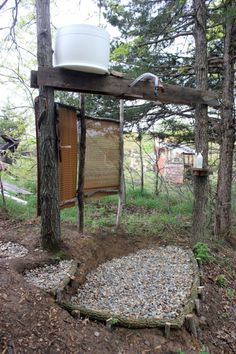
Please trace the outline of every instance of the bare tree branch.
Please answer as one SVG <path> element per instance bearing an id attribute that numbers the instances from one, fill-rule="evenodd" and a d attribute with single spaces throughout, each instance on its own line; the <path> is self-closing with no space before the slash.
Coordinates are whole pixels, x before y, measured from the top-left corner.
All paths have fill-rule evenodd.
<path id="1" fill-rule="evenodd" d="M 3 1 L 3 2 L 0 6 L 0 10 L 5 6 L 8 1 L 9 0 L 7 0 Z"/>

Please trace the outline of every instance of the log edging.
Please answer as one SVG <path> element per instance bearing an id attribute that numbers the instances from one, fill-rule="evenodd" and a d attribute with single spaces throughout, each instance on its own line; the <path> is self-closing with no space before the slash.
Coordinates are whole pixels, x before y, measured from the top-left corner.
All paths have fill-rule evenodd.
<path id="1" fill-rule="evenodd" d="M 126 317 L 121 315 L 117 315 L 113 313 L 95 309 L 92 309 L 82 305 L 77 305 L 64 301 L 58 302 L 59 306 L 71 313 L 75 311 L 79 312 L 81 316 L 87 317 L 95 320 L 104 321 L 108 320 L 115 325 L 117 325 L 129 328 L 146 328 L 165 327 L 167 322 L 170 328 L 181 328 L 185 321 L 186 316 L 194 310 L 195 306 L 195 301 L 198 297 L 198 289 L 200 285 L 199 268 L 196 260 L 192 252 L 193 251 L 187 251 L 192 264 L 193 272 L 193 280 L 189 297 L 185 305 L 179 315 L 175 319 L 145 318 L 141 317 L 137 318 Z"/>
<path id="2" fill-rule="evenodd" d="M 75 274 L 77 270 L 78 264 L 78 262 L 73 260 L 71 265 L 68 271 L 67 270 L 67 274 L 59 284 L 59 285 L 51 289 L 45 290 L 49 293 L 54 296 L 56 296 L 58 292 L 58 291 L 62 291 L 69 283 L 74 277 Z"/>

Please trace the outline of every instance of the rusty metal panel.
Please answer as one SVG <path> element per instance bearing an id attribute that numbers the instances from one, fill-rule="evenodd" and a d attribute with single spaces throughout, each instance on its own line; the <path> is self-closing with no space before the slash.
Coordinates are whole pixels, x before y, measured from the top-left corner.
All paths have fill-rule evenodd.
<path id="1" fill-rule="evenodd" d="M 87 197 L 99 197 L 110 194 L 117 193 L 119 189 L 119 122 L 111 120 L 101 119 L 97 119 L 86 117 L 86 147 L 85 170 L 85 179 L 84 192 Z M 64 208 L 74 206 L 76 201 L 78 148 L 77 117 L 75 108 L 57 103 L 55 111 L 56 113 L 56 126 L 58 142 L 58 155 L 59 195 L 60 209 Z M 40 186 L 39 160 L 40 156 L 38 156 L 38 215 L 40 215 L 40 198 L 39 194 Z M 38 147 L 39 132 L 36 123 L 37 138 L 37 145 Z M 38 114 L 37 105 L 36 108 L 36 121 L 37 123 Z"/>
<path id="2" fill-rule="evenodd" d="M 84 191 L 86 196 L 94 196 L 97 192 L 100 196 L 118 192 L 119 187 L 119 122 L 110 120 L 89 118 L 87 116 L 86 121 L 86 147 L 85 170 L 85 180 Z"/>
<path id="3" fill-rule="evenodd" d="M 72 107 L 57 104 L 56 106 L 58 126 L 58 144 L 59 162 L 58 166 L 59 170 L 59 193 L 60 209 L 64 208 L 74 206 L 76 198 L 77 178 L 77 118 L 76 109 Z"/>

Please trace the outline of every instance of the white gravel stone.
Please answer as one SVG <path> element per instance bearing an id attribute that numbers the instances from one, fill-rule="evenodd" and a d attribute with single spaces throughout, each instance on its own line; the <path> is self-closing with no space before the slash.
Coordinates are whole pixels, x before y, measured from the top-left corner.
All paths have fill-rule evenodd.
<path id="1" fill-rule="evenodd" d="M 25 271 L 24 278 L 29 282 L 33 284 L 38 287 L 47 291 L 58 288 L 63 280 L 67 277 L 71 275 L 69 274 L 73 261 L 73 260 L 63 260 L 56 264 L 52 265 L 45 265 L 42 267 L 40 267 Z"/>
<path id="2" fill-rule="evenodd" d="M 175 246 L 168 246 L 155 249 L 145 249 L 133 254 L 120 258 L 112 260 L 101 265 L 94 271 L 87 275 L 87 280 L 78 291 L 78 296 L 72 298 L 72 302 L 76 304 L 82 305 L 93 310 L 100 310 L 125 317 L 140 318 L 146 318 L 173 319 L 177 317 L 189 297 L 193 281 L 193 259 L 190 255 L 190 251 L 185 250 Z"/>
<path id="3" fill-rule="evenodd" d="M 26 256 L 26 255 L 28 252 L 28 250 L 23 246 L 19 244 L 11 242 L 4 243 L 0 241 L 0 258 L 11 259 L 22 257 Z"/>

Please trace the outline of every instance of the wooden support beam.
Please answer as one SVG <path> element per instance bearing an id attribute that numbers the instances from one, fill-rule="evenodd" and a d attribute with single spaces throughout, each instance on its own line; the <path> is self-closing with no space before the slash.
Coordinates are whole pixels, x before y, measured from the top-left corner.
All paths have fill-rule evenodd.
<path id="1" fill-rule="evenodd" d="M 158 95 L 154 96 L 154 84 L 153 80 L 149 80 L 141 81 L 133 87 L 128 86 L 134 81 L 123 77 L 118 77 L 111 75 L 100 75 L 75 71 L 58 68 L 42 68 L 37 71 L 31 71 L 31 88 L 37 88 L 41 85 L 54 88 L 56 90 L 106 95 L 114 96 L 118 98 L 129 99 L 144 99 L 169 104 L 182 104 L 186 105 L 203 104 L 216 107 L 219 106 L 219 101 L 217 96 L 214 92 L 198 90 L 190 88 L 166 84 L 163 84 L 163 90 L 159 89 Z"/>
<path id="2" fill-rule="evenodd" d="M 84 229 L 84 193 L 85 171 L 85 165 L 86 143 L 86 128 L 85 107 L 85 95 L 81 93 L 80 98 L 80 116 L 79 114 L 80 122 L 80 137 L 79 158 L 79 166 L 78 187 L 78 195 L 77 193 L 78 201 L 78 228 L 80 233 L 83 233 Z"/>
<path id="3" fill-rule="evenodd" d="M 124 190 L 124 140 L 123 136 L 124 126 L 124 101 L 122 98 L 120 101 L 120 125 L 119 146 L 119 197 L 117 214 L 116 219 L 116 227 L 119 228 L 120 226 L 121 221 L 122 211 L 124 204 L 125 195 Z"/>

